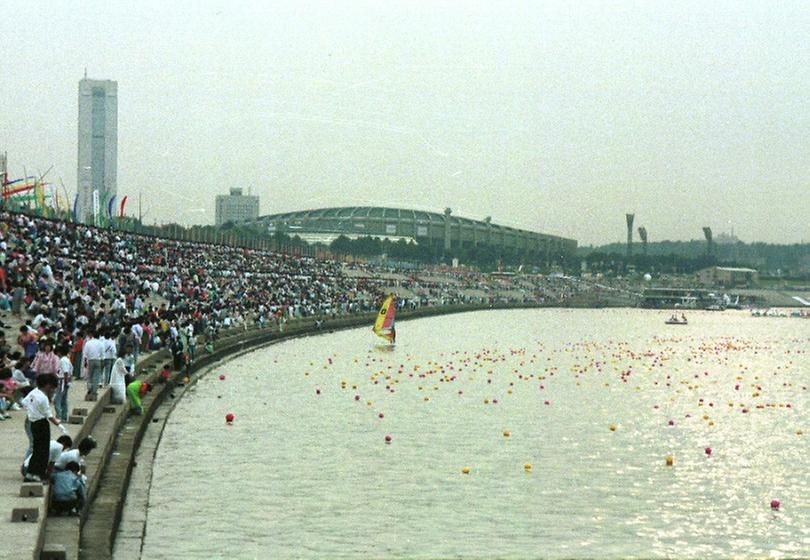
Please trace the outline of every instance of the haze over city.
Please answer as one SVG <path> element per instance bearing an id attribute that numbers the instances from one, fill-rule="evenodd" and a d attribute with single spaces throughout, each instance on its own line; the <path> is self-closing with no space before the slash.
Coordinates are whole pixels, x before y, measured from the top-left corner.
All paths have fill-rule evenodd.
<path id="1" fill-rule="evenodd" d="M 438 211 L 451 206 L 454 214 L 574 238 L 581 244 L 616 242 L 624 237 L 624 212 L 634 212 L 653 240 L 701 238 L 701 225 L 734 232 L 744 241 L 797 242 L 810 239 L 806 209 L 810 170 L 810 42 L 810 13 L 801 2 L 635 3 L 462 3 L 231 4 L 226 2 L 109 4 L 102 2 L 32 4 L 15 0 L 4 6 L 4 32 L 0 38 L 6 77 L 0 85 L 0 150 L 8 152 L 11 175 L 52 170 L 48 178 L 76 192 L 77 83 L 84 76 L 118 81 L 118 195 L 143 196 L 146 222 L 213 223 L 215 196 L 238 186 L 261 196 L 261 214 L 320 207 L 368 204 Z"/>

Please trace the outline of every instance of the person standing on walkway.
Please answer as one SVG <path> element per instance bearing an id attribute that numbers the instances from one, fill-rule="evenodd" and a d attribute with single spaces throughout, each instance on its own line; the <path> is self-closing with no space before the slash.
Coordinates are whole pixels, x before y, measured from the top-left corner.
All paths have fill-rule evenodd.
<path id="1" fill-rule="evenodd" d="M 57 417 L 61 422 L 66 422 L 68 418 L 68 389 L 72 380 L 73 366 L 68 356 L 68 351 L 66 347 L 61 347 L 57 352 L 59 359 L 58 385 L 54 400 L 54 405 Z"/>
<path id="2" fill-rule="evenodd" d="M 125 380 L 128 373 L 124 360 L 125 354 L 125 349 L 119 349 L 117 358 L 113 365 L 110 383 L 111 392 L 110 401 L 113 404 L 122 404 L 125 398 L 126 385 Z"/>
<path id="3" fill-rule="evenodd" d="M 144 334 L 144 330 L 139 321 L 137 320 L 132 322 L 131 330 L 130 328 L 133 344 L 133 353 L 135 362 L 137 362 L 140 351 L 141 350 L 142 340 Z"/>
<path id="4" fill-rule="evenodd" d="M 51 412 L 50 405 L 50 400 L 54 393 L 58 384 L 56 376 L 45 373 L 37 378 L 37 388 L 32 390 L 23 400 L 23 405 L 26 410 L 31 429 L 33 444 L 33 451 L 29 461 L 26 477 L 26 481 L 40 482 L 46 479 L 46 474 L 48 466 L 50 441 L 50 423 L 54 424 L 67 436 L 67 431 L 63 424 L 56 419 Z"/>
<path id="5" fill-rule="evenodd" d="M 40 342 L 40 348 L 34 357 L 31 367 L 37 376 L 49 374 L 56 375 L 58 378 L 58 373 L 60 369 L 59 358 L 54 352 L 54 342 L 49 338 L 43 338 Z"/>
<path id="6" fill-rule="evenodd" d="M 101 340 L 95 337 L 95 331 L 91 328 L 88 332 L 88 337 L 83 347 L 83 358 L 86 364 L 87 376 L 87 394 L 84 400 L 95 400 L 97 395 L 98 387 L 101 382 L 103 373 L 103 344 Z"/>
<path id="7" fill-rule="evenodd" d="M 104 370 L 103 383 L 107 386 L 110 382 L 110 378 L 113 364 L 115 361 L 117 352 L 117 348 L 114 331 L 111 328 L 106 337 L 102 337 L 103 345 L 103 372 Z"/>
<path id="8" fill-rule="evenodd" d="M 81 379 L 82 359 L 82 353 L 85 340 L 84 329 L 79 329 L 77 333 L 75 341 L 71 347 L 70 356 L 73 366 L 74 375 L 75 379 Z"/>

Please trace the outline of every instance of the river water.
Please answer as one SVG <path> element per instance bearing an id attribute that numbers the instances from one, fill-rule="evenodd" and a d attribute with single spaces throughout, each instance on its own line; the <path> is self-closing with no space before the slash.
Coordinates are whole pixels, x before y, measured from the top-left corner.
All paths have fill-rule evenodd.
<path id="1" fill-rule="evenodd" d="M 479 312 L 399 323 L 397 347 L 382 346 L 366 328 L 284 342 L 236 359 L 203 378 L 179 403 L 169 419 L 154 463 L 143 558 L 342 558 L 785 557 L 810 556 L 810 374 L 808 367 L 810 320 L 750 317 L 742 312 L 692 312 L 688 326 L 664 326 L 667 313 L 637 310 L 541 310 Z M 228 412 L 236 416 L 231 426 L 223 420 Z"/>

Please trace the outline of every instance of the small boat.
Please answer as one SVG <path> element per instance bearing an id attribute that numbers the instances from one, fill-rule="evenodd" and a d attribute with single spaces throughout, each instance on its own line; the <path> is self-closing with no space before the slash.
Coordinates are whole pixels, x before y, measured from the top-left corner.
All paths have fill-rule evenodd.
<path id="1" fill-rule="evenodd" d="M 372 329 L 376 335 L 387 340 L 393 345 L 396 339 L 395 318 L 396 307 L 394 303 L 394 295 L 391 294 L 384 299 Z"/>
<path id="2" fill-rule="evenodd" d="M 686 321 L 685 321 L 669 319 L 665 321 L 665 324 L 670 325 L 686 325 L 689 323 Z"/>

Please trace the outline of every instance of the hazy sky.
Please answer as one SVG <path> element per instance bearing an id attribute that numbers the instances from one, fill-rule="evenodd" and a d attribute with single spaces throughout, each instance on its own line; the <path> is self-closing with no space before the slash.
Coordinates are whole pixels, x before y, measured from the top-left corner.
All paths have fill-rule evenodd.
<path id="1" fill-rule="evenodd" d="M 12 175 L 55 167 L 49 176 L 76 192 L 77 88 L 86 66 L 89 78 L 117 80 L 119 89 L 118 194 L 143 195 L 146 220 L 213 223 L 215 195 L 237 185 L 261 196 L 261 214 L 325 206 L 382 205 L 440 211 L 449 205 L 456 214 L 575 238 L 582 244 L 616 241 L 625 238 L 625 212 L 633 211 L 653 240 L 702 238 L 701 225 L 734 232 L 745 241 L 794 242 L 810 240 L 810 10 L 807 2 L 419 2 L 137 2 L 12 0 L 3 4 L 0 38 L 0 149 L 8 152 Z"/>

